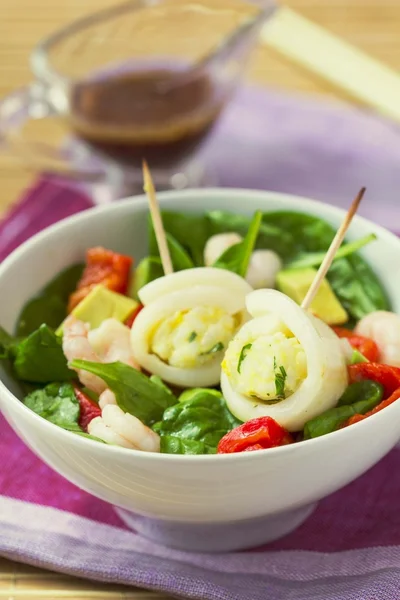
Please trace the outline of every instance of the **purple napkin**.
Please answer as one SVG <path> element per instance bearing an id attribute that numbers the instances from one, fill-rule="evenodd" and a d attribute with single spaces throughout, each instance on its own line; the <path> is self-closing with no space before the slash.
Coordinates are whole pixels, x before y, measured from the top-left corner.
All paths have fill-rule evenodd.
<path id="1" fill-rule="evenodd" d="M 322 501 L 309 519 L 294 533 L 266 547 L 247 552 L 209 556 L 169 550 L 147 541 L 125 527 L 111 506 L 81 491 L 58 475 L 34 456 L 0 417 L 0 455 L 7 458 L 0 467 L 0 556 L 95 580 L 129 584 L 200 600 L 400 600 L 400 518 L 398 509 L 400 494 L 400 449 L 396 449 L 366 474 L 342 490 Z M 384 225 L 400 230 L 400 212 L 397 207 L 400 187 L 400 136 L 393 125 L 338 105 L 323 104 L 255 90 L 244 90 L 224 118 L 204 154 L 206 162 L 216 168 L 220 185 L 272 189 L 311 196 L 346 207 L 359 188 L 366 184 L 368 191 L 361 213 Z M 0 260 L 25 239 L 56 221 L 90 206 L 90 201 L 85 194 L 56 182 L 43 180 L 31 189 L 0 225 Z"/>

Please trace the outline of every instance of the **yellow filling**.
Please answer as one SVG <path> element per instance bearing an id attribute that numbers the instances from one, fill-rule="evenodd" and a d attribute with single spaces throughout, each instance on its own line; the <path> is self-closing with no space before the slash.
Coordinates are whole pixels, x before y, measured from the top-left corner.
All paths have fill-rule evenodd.
<path id="1" fill-rule="evenodd" d="M 192 368 L 211 361 L 224 352 L 239 326 L 239 320 L 237 316 L 228 314 L 222 310 L 214 307 L 201 306 L 188 310 L 177 311 L 167 318 L 156 324 L 149 341 L 150 351 L 169 365 L 180 368 Z"/>
<path id="2" fill-rule="evenodd" d="M 272 402 L 286 398 L 295 392 L 307 376 L 307 364 L 305 352 L 297 339 L 282 332 L 277 332 L 272 334 L 262 335 L 250 338 L 248 333 L 241 336 L 240 332 L 229 345 L 222 366 L 223 370 L 229 378 L 231 384 L 236 391 L 248 397 Z"/>

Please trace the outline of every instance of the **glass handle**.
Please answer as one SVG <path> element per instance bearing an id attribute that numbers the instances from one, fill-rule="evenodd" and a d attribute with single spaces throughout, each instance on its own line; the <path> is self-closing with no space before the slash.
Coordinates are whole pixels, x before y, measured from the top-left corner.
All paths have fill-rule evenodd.
<path id="1" fill-rule="evenodd" d="M 10 94 L 0 101 L 0 151 L 18 160 L 31 170 L 75 180 L 92 182 L 101 180 L 103 176 L 102 172 L 95 168 L 82 168 L 82 163 L 78 164 L 79 157 L 75 157 L 67 147 L 60 147 L 38 140 L 30 140 L 24 130 L 30 121 L 40 121 L 56 117 L 59 113 L 53 109 L 51 104 L 46 97 L 46 92 L 40 84 L 34 83 Z"/>

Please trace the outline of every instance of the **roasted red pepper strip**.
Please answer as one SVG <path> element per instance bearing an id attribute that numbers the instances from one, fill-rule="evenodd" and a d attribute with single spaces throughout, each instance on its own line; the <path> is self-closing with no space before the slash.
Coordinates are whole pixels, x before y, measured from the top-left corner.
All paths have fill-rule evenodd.
<path id="1" fill-rule="evenodd" d="M 78 386 L 74 384 L 74 389 L 75 395 L 79 403 L 80 407 L 80 411 L 79 426 L 86 432 L 89 423 L 95 418 L 101 416 L 101 410 L 99 406 L 81 390 L 80 390 Z"/>
<path id="2" fill-rule="evenodd" d="M 396 390 L 400 388 L 400 368 L 382 364 L 374 363 L 359 363 L 348 367 L 350 383 L 366 379 L 374 380 L 384 386 L 384 399 L 389 398 Z"/>
<path id="3" fill-rule="evenodd" d="M 125 321 L 124 324 L 130 328 L 131 328 L 136 318 L 139 313 L 144 307 L 143 305 L 139 305 Z"/>
<path id="4" fill-rule="evenodd" d="M 71 312 L 75 306 L 81 302 L 95 286 L 101 284 L 111 290 L 122 294 L 126 294 L 128 289 L 131 265 L 133 261 L 131 257 L 119 254 L 101 247 L 96 247 L 88 250 L 86 254 L 86 266 L 75 292 L 71 294 L 68 306 L 68 311 Z"/>
<path id="5" fill-rule="evenodd" d="M 243 452 L 253 451 L 260 450 L 264 449 L 262 445 L 260 444 L 254 444 L 244 449 Z"/>
<path id="6" fill-rule="evenodd" d="M 352 331 L 342 327 L 332 327 L 337 336 L 341 338 L 347 338 L 350 344 L 353 348 L 357 350 L 366 358 L 371 362 L 377 362 L 379 359 L 379 350 L 377 345 L 372 339 L 364 337 L 356 334 Z"/>
<path id="7" fill-rule="evenodd" d="M 366 418 L 379 412 L 400 398 L 400 389 L 398 389 L 392 393 L 390 397 L 383 401 L 378 404 L 375 408 L 368 412 L 363 415 L 358 414 L 350 418 L 341 425 L 341 428 L 343 428 L 363 420 Z"/>
<path id="8" fill-rule="evenodd" d="M 217 454 L 228 453 L 232 453 L 262 449 L 266 449 L 288 444 L 294 441 L 292 436 L 271 417 L 266 416 L 253 419 L 243 424 L 229 432 L 220 440 L 217 450 Z"/>

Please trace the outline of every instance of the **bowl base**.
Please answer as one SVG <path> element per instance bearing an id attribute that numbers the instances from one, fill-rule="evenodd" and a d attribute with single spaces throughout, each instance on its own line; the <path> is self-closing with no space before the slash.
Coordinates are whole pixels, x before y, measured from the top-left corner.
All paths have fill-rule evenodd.
<path id="1" fill-rule="evenodd" d="M 160 520 L 141 516 L 120 508 L 116 508 L 117 513 L 124 523 L 141 535 L 152 541 L 174 549 L 197 552 L 225 552 L 243 550 L 256 547 L 274 541 L 287 535 L 301 525 L 312 513 L 317 504 L 312 504 L 281 513 L 252 519 L 223 523 L 190 523 Z"/>

